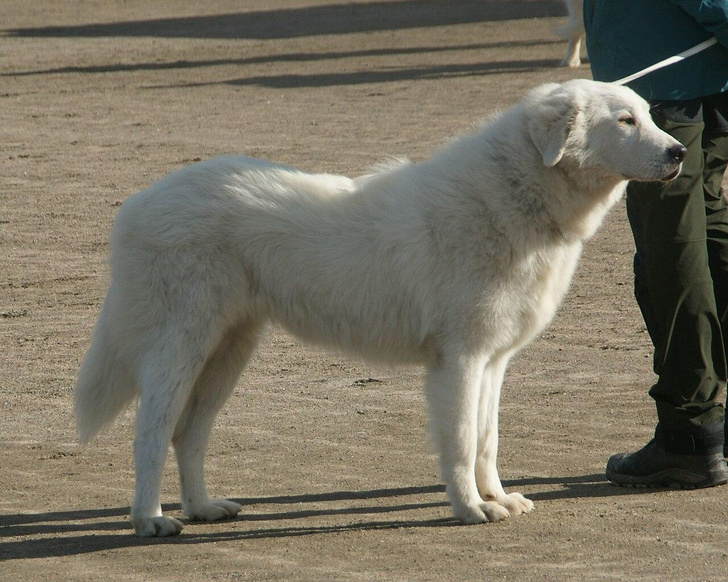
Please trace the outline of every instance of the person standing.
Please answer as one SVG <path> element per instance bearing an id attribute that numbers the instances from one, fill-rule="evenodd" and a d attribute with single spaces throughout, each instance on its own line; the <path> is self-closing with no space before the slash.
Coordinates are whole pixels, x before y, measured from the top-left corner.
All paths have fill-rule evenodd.
<path id="1" fill-rule="evenodd" d="M 634 261 L 635 295 L 654 346 L 654 370 L 658 378 L 648 393 L 655 401 L 658 420 L 653 440 L 636 452 L 613 455 L 607 463 L 606 477 L 616 485 L 685 488 L 707 487 L 727 483 L 725 409 L 722 401 L 727 379 L 726 348 L 728 344 L 728 210 L 721 185 L 728 160 L 728 0 L 584 0 L 584 15 L 587 47 L 595 81 L 613 82 L 716 36 L 718 43 L 694 56 L 630 82 L 629 86 L 649 102 L 654 122 L 688 148 L 680 176 L 669 183 L 630 183 L 627 189 L 627 212 L 636 247 Z"/>

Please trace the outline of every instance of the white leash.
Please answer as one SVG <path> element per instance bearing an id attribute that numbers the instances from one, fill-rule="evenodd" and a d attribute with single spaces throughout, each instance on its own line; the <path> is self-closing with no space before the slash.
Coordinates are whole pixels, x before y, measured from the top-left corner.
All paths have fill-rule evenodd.
<path id="1" fill-rule="evenodd" d="M 705 41 L 676 55 L 659 62 L 633 74 L 613 82 L 618 85 L 624 85 L 634 80 L 642 77 L 652 72 L 679 62 L 692 56 L 712 46 L 718 42 L 716 38 L 713 37 Z"/>

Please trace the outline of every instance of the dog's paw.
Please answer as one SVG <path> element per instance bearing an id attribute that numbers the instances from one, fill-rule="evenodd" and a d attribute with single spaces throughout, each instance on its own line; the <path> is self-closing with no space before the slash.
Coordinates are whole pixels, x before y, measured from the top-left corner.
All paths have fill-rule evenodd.
<path id="1" fill-rule="evenodd" d="M 463 505 L 453 506 L 453 512 L 456 518 L 465 524 L 475 524 L 487 522 L 498 522 L 503 520 L 510 516 L 509 511 L 500 503 L 493 501 L 485 501 L 476 505 L 470 506 Z"/>
<path id="2" fill-rule="evenodd" d="M 510 517 L 510 513 L 507 507 L 498 502 L 488 501 L 484 501 L 480 507 L 488 519 L 489 522 L 498 522 Z"/>
<path id="3" fill-rule="evenodd" d="M 576 68 L 581 67 L 582 61 L 578 55 L 574 56 L 567 55 L 560 61 L 560 66 L 565 67 L 572 68 Z"/>
<path id="4" fill-rule="evenodd" d="M 191 520 L 204 521 L 211 522 L 235 517 L 242 509 L 241 505 L 231 501 L 222 499 L 218 500 L 210 500 L 203 504 L 191 508 L 185 512 Z"/>
<path id="5" fill-rule="evenodd" d="M 181 532 L 184 526 L 182 522 L 174 518 L 165 516 L 151 518 L 143 517 L 132 518 L 131 520 L 135 530 L 136 535 L 142 537 L 165 537 L 177 535 Z"/>
<path id="6" fill-rule="evenodd" d="M 511 493 L 497 499 L 497 502 L 505 507 L 510 514 L 510 515 L 515 516 L 530 512 L 534 507 L 534 503 L 519 493 Z"/>

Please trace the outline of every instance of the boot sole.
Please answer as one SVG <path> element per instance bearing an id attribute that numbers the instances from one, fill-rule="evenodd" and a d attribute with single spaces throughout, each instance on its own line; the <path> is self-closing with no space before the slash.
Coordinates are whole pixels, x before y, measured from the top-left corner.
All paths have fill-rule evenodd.
<path id="1" fill-rule="evenodd" d="M 614 473 L 607 471 L 606 478 L 613 484 L 621 487 L 642 488 L 663 488 L 683 490 L 702 489 L 722 485 L 728 483 L 728 471 L 721 471 L 713 475 L 698 474 L 677 469 L 670 469 L 650 475 L 637 476 Z"/>

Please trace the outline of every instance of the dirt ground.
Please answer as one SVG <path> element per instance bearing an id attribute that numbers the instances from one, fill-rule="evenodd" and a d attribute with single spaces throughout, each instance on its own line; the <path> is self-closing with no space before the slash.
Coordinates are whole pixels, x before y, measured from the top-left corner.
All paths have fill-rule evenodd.
<path id="1" fill-rule="evenodd" d="M 213 524 L 191 523 L 174 539 L 139 540 L 127 520 L 133 485 L 131 410 L 86 448 L 77 446 L 71 408 L 74 378 L 108 281 L 107 238 L 120 201 L 175 168 L 222 153 L 247 153 L 311 170 L 357 175 L 385 156 L 424 157 L 445 141 L 542 82 L 590 76 L 588 66 L 573 71 L 556 67 L 566 46 L 550 32 L 566 19 L 559 1 L 504 0 L 347 2 L 320 0 L 182 2 L 178 0 L 3 0 L 0 27 L 0 566 L 1 580 L 655 580 L 728 580 L 728 488 L 688 492 L 625 490 L 608 485 L 602 473 L 610 453 L 638 448 L 650 438 L 656 416 L 646 391 L 653 381 L 650 343 L 631 293 L 631 240 L 622 205 L 588 245 L 570 292 L 553 325 L 514 360 L 506 380 L 502 404 L 500 472 L 507 490 L 521 490 L 537 503 L 533 513 L 496 524 L 463 527 L 452 520 L 426 434 L 420 370 L 377 367 L 308 347 L 279 331 L 270 334 L 217 422 L 207 462 L 208 487 L 214 496 L 234 498 L 245 506 L 238 519 Z M 162 489 L 166 512 L 178 516 L 176 466 L 170 457 Z"/>

